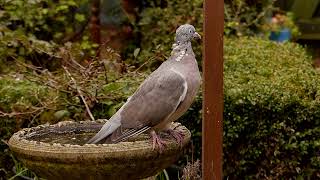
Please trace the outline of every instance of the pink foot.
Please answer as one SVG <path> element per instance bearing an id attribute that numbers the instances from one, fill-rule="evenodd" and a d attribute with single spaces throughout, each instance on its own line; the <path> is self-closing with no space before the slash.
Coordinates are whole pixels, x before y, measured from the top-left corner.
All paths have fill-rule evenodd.
<path id="1" fill-rule="evenodd" d="M 177 142 L 180 147 L 182 147 L 183 143 L 183 141 L 184 133 L 180 131 L 172 129 L 168 129 L 167 132 L 167 133 L 173 137 L 174 137 L 174 138 Z"/>
<path id="2" fill-rule="evenodd" d="M 159 137 L 153 129 L 151 132 L 153 146 L 153 150 L 156 150 L 154 149 L 158 148 L 160 153 L 162 153 L 165 145 L 165 143 L 160 137 L 160 135 Z"/>

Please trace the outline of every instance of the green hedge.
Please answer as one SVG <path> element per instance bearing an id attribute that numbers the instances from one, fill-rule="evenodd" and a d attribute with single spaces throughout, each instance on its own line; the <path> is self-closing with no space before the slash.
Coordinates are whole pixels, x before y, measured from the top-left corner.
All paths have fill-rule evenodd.
<path id="1" fill-rule="evenodd" d="M 243 38 L 239 39 L 226 39 L 224 50 L 224 104 L 224 173 L 226 177 L 235 178 L 243 177 L 250 178 L 269 178 L 274 179 L 294 177 L 320 177 L 320 170 L 320 84 L 319 73 L 311 67 L 311 59 L 302 47 L 293 43 L 280 44 L 255 38 Z"/>

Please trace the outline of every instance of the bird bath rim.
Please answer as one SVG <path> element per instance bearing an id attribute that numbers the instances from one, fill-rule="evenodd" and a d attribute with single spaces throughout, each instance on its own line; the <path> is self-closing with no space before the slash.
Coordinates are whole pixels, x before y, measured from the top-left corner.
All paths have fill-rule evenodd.
<path id="1" fill-rule="evenodd" d="M 187 145 L 190 140 L 191 135 L 190 131 L 179 123 L 174 123 L 175 129 L 184 133 L 184 137 L 182 143 L 182 147 L 179 146 L 172 136 L 165 139 L 166 145 L 162 153 L 152 149 L 152 144 L 149 138 L 131 142 L 122 142 L 115 144 L 86 144 L 82 145 L 72 144 L 50 143 L 42 142 L 40 141 L 28 140 L 29 137 L 38 132 L 44 131 L 52 128 L 61 129 L 71 127 L 89 127 L 93 125 L 96 126 L 90 129 L 100 130 L 100 127 L 107 121 L 101 120 L 97 121 L 83 121 L 79 122 L 65 121 L 52 125 L 41 125 L 36 127 L 23 129 L 13 135 L 9 141 L 9 147 L 20 160 L 31 170 L 44 177 L 48 176 L 57 177 L 64 177 L 66 173 L 70 175 L 77 172 L 68 172 L 73 170 L 67 170 L 66 166 L 56 170 L 52 170 L 51 174 L 47 174 L 45 171 L 49 164 L 52 169 L 56 167 L 51 165 L 61 164 L 74 166 L 78 173 L 82 171 L 87 171 L 87 174 L 83 174 L 79 175 L 80 179 L 87 175 L 96 179 L 102 179 L 109 175 L 106 169 L 110 168 L 111 169 L 115 166 L 125 169 L 132 168 L 140 168 L 132 172 L 129 177 L 134 177 L 134 172 L 140 172 L 139 178 L 143 178 L 155 175 L 158 172 L 167 167 L 176 161 L 182 150 Z M 141 175 L 141 173 L 145 173 L 147 167 L 154 165 L 153 166 L 151 171 L 145 175 Z M 63 172 L 65 170 L 64 175 L 54 175 L 60 171 Z M 79 179 L 73 174 L 74 179 Z M 89 167 L 86 169 L 81 170 L 84 167 Z M 147 166 L 148 162 L 151 164 Z M 102 167 L 109 167 L 103 169 Z M 125 171 L 123 175 L 125 177 Z M 47 178 L 51 179 L 55 178 Z"/>

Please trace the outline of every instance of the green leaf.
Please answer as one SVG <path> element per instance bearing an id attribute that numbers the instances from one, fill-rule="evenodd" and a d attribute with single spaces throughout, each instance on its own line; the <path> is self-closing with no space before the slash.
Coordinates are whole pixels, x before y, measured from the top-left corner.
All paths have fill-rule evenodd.
<path id="1" fill-rule="evenodd" d="M 55 111 L 54 116 L 56 120 L 60 120 L 65 117 L 69 117 L 70 116 L 70 112 L 66 110 L 61 110 L 56 112 Z"/>
<path id="2" fill-rule="evenodd" d="M 78 12 L 75 16 L 75 19 L 79 22 L 83 22 L 87 19 L 86 18 L 84 14 L 78 14 Z"/>
<path id="3" fill-rule="evenodd" d="M 56 11 L 65 11 L 69 9 L 70 8 L 66 5 L 59 5 L 58 7 L 57 5 Z"/>

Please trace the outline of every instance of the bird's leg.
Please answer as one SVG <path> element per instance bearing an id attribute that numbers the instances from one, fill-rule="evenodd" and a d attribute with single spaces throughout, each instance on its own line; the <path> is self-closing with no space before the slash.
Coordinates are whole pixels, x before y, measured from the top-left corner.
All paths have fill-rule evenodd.
<path id="1" fill-rule="evenodd" d="M 176 130 L 170 128 L 165 131 L 174 138 L 177 142 L 180 147 L 182 147 L 183 143 L 183 141 L 184 133 L 182 131 Z"/>
<path id="2" fill-rule="evenodd" d="M 152 137 L 153 149 L 154 151 L 156 148 L 157 147 L 158 148 L 160 153 L 162 153 L 162 152 L 164 148 L 165 143 L 164 142 L 157 133 L 153 130 L 152 129 L 150 133 Z"/>

